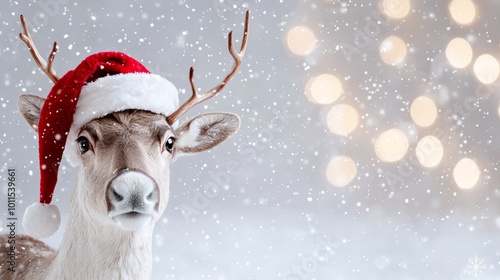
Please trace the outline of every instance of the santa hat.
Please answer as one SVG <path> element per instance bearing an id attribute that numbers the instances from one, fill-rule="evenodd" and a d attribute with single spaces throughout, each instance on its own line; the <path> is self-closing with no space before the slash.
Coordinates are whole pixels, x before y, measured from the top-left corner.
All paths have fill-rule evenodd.
<path id="1" fill-rule="evenodd" d="M 57 206 L 50 204 L 56 184 L 59 166 L 62 159 L 63 151 L 72 166 L 76 166 L 81 164 L 76 142 L 80 128 L 87 122 L 114 112 L 132 109 L 144 110 L 168 116 L 178 107 L 178 92 L 174 85 L 167 80 L 157 75 L 152 74 L 139 62 L 123 53 L 115 52 L 101 52 L 88 57 L 79 64 L 74 70 L 70 71 L 57 81 L 48 96 L 41 111 L 38 126 L 40 177 L 40 201 L 28 207 L 25 212 L 23 220 L 23 225 L 28 234 L 40 238 L 49 237 L 58 229 L 60 222 L 60 214 Z"/>

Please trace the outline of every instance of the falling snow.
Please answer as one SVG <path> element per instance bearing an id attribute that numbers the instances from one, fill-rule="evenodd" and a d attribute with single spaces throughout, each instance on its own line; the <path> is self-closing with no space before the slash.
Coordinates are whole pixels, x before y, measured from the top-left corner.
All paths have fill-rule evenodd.
<path id="1" fill-rule="evenodd" d="M 179 89 L 180 100 L 187 100 L 189 93 L 188 68 L 194 65 L 196 85 L 202 91 L 211 89 L 230 69 L 233 61 L 227 50 L 227 34 L 231 29 L 239 47 L 245 10 L 252 11 L 248 48 L 239 72 L 218 97 L 192 109 L 188 115 L 224 110 L 240 115 L 242 125 L 236 134 L 212 151 L 175 160 L 171 165 L 169 203 L 153 234 L 153 279 L 472 279 L 497 279 L 500 274 L 500 163 L 499 94 L 500 2 L 464 0 L 430 1 L 301 1 L 297 0 L 253 1 L 231 0 L 189 1 L 123 1 L 113 4 L 90 1 L 10 1 L 1 4 L 0 15 L 0 77 L 3 88 L 0 97 L 0 206 L 6 201 L 6 170 L 13 167 L 17 169 L 18 217 L 38 198 L 39 167 L 36 135 L 18 112 L 17 100 L 20 93 L 32 93 L 45 97 L 53 85 L 36 66 L 24 44 L 18 40 L 19 17 L 22 13 L 33 27 L 32 33 L 42 55 L 47 56 L 54 41 L 60 46 L 53 64 L 59 76 L 76 66 L 86 56 L 99 51 L 114 50 L 124 52 L 141 61 L 152 72 L 168 79 Z M 63 161 L 53 199 L 61 209 L 64 229 L 77 170 Z M 44 241 L 58 249 L 63 235 L 63 229 Z M 474 2 L 474 7 L 455 15 L 452 9 Z M 2 217 L 0 231 L 6 231 Z"/>

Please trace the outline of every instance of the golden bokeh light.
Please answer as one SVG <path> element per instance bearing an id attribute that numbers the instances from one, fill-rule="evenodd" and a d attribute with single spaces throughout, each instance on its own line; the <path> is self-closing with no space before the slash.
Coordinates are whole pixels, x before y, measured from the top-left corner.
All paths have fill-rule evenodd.
<path id="1" fill-rule="evenodd" d="M 409 0 L 384 0 L 382 4 L 385 14 L 392 18 L 399 19 L 403 18 L 407 16 L 410 10 L 410 4 Z"/>
<path id="2" fill-rule="evenodd" d="M 416 124 L 422 127 L 427 127 L 431 125 L 435 122 L 437 115 L 437 108 L 434 102 L 429 98 L 424 96 L 420 96 L 415 99 L 412 104 L 410 108 L 410 113 L 411 117 Z"/>
<path id="3" fill-rule="evenodd" d="M 456 68 L 464 68 L 469 65 L 472 60 L 473 55 L 473 51 L 469 43 L 463 38 L 458 37 L 451 40 L 448 44 L 445 51 L 447 59 L 452 66 Z"/>
<path id="4" fill-rule="evenodd" d="M 387 64 L 392 65 L 396 65 L 402 62 L 406 56 L 407 52 L 406 45 L 404 41 L 400 38 L 396 36 L 389 36 L 384 40 L 380 46 L 379 51 L 381 59 Z"/>
<path id="5" fill-rule="evenodd" d="M 456 22 L 462 25 L 467 25 L 471 24 L 474 20 L 476 16 L 476 8 L 474 3 L 470 0 L 454 0 L 450 3 L 449 8 L 449 10 L 452 17 Z"/>
<path id="6" fill-rule="evenodd" d="M 394 162 L 399 160 L 403 158 L 406 153 L 408 149 L 409 144 L 407 136 L 401 131 L 397 129 L 391 129 L 384 132 L 379 136 L 375 142 L 375 153 L 379 159 L 385 162 Z"/>
<path id="7" fill-rule="evenodd" d="M 327 167 L 326 175 L 329 182 L 333 185 L 339 187 L 343 187 L 349 184 L 356 176 L 357 172 L 357 168 L 355 163 L 350 157 L 346 156 L 338 156 L 331 160 Z"/>
<path id="8" fill-rule="evenodd" d="M 336 77 L 330 74 L 322 74 L 310 80 L 306 85 L 306 95 L 314 102 L 320 104 L 328 104 L 332 103 L 340 97 L 342 93 L 342 86 L 340 80 Z"/>
<path id="9" fill-rule="evenodd" d="M 312 52 L 316 44 L 316 38 L 313 32 L 309 28 L 302 26 L 296 26 L 289 30 L 287 37 L 287 43 L 290 50 L 294 53 L 298 55 L 306 55 Z"/>
<path id="10" fill-rule="evenodd" d="M 490 54 L 483 54 L 477 58 L 474 64 L 473 69 L 476 76 L 481 83 L 486 84 L 490 84 L 497 80 L 500 73 L 500 66 L 498 60 Z"/>
<path id="11" fill-rule="evenodd" d="M 346 136 L 356 129 L 358 125 L 359 121 L 359 115 L 356 109 L 349 105 L 345 104 L 338 104 L 331 108 L 332 109 L 328 112 L 327 119 L 327 126 L 329 127 L 330 131 L 334 133 L 339 135 Z"/>
<path id="12" fill-rule="evenodd" d="M 443 156 L 444 150 L 442 144 L 440 140 L 434 136 L 429 135 L 422 138 L 418 143 L 416 147 L 416 156 L 419 161 L 423 166 L 428 167 L 434 167 L 438 165 L 441 161 Z"/>
<path id="13" fill-rule="evenodd" d="M 468 158 L 462 158 L 456 165 L 453 171 L 453 176 L 456 183 L 460 188 L 465 189 L 469 189 L 474 187 L 478 181 L 481 173 L 477 164 L 472 159 Z"/>

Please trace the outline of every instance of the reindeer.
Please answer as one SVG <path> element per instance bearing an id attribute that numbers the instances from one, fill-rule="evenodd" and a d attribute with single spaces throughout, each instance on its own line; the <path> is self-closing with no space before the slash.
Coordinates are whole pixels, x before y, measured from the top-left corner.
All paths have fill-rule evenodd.
<path id="1" fill-rule="evenodd" d="M 5 235 L 0 236 L 0 279 L 149 279 L 152 271 L 152 235 L 154 226 L 166 207 L 169 197 L 169 168 L 173 158 L 182 154 L 198 153 L 212 148 L 225 140 L 239 128 L 239 117 L 229 113 L 209 113 L 198 115 L 174 129 L 173 124 L 192 107 L 218 94 L 238 71 L 246 48 L 249 23 L 249 11 L 245 16 L 244 32 L 240 50 L 236 51 L 233 46 L 232 31 L 228 35 L 228 49 L 235 63 L 229 73 L 215 88 L 198 95 L 194 80 L 194 68 L 190 67 L 189 78 L 192 94 L 189 99 L 169 116 L 141 110 L 125 110 L 94 119 L 83 125 L 74 144 L 79 151 L 79 156 L 83 166 L 79 170 L 72 196 L 63 239 L 59 250 L 54 250 L 41 241 L 26 235 L 17 235 L 15 240 L 16 264 L 15 272 L 8 270 L 7 257 L 10 246 Z M 30 126 L 37 130 L 41 110 L 46 99 L 33 95 L 24 94 L 19 97 L 18 108 Z M 51 66 L 57 49 L 55 43 L 47 64 L 40 56 L 29 34 L 25 21 L 21 16 L 24 33 L 20 34 L 21 38 L 28 46 L 36 63 L 55 82 L 59 79 Z"/>

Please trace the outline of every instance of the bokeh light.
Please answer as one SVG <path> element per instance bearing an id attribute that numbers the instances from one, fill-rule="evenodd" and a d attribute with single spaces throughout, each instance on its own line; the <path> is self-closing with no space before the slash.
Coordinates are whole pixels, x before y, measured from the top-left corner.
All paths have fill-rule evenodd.
<path id="1" fill-rule="evenodd" d="M 396 36 L 389 36 L 384 40 L 380 46 L 379 50 L 380 56 L 385 63 L 391 65 L 396 65 L 402 62 L 406 56 L 407 51 L 405 42 L 400 38 Z"/>
<path id="2" fill-rule="evenodd" d="M 476 8 L 474 3 L 470 0 L 454 0 L 450 3 L 449 8 L 449 10 L 452 17 L 456 22 L 462 25 L 466 25 L 470 24 L 474 21 L 476 14 Z"/>
<path id="3" fill-rule="evenodd" d="M 458 68 L 464 68 L 469 65 L 472 60 L 473 55 L 473 51 L 470 45 L 467 40 L 462 38 L 458 37 L 451 40 L 448 44 L 446 48 L 446 56 L 449 62 L 453 67 Z"/>
<path id="4" fill-rule="evenodd" d="M 338 156 L 331 160 L 327 167 L 327 171 L 326 173 L 328 181 L 333 185 L 339 187 L 343 187 L 349 184 L 356 176 L 357 172 L 357 168 L 355 163 L 350 157 L 346 156 Z"/>
<path id="5" fill-rule="evenodd" d="M 410 4 L 409 0 L 384 0 L 382 4 L 385 14 L 392 18 L 399 19 L 403 18 L 407 16 L 410 10 Z"/>
<path id="6" fill-rule="evenodd" d="M 418 125 L 422 127 L 427 127 L 431 125 L 435 122 L 437 115 L 437 108 L 434 102 L 429 98 L 424 96 L 420 96 L 415 99 L 412 104 L 410 108 L 410 114 L 414 122 Z"/>
<path id="7" fill-rule="evenodd" d="M 329 127 L 330 131 L 334 133 L 339 135 L 346 136 L 356 129 L 358 125 L 359 121 L 359 115 L 356 109 L 349 105 L 345 104 L 338 104 L 331 108 L 332 109 L 328 112 L 327 119 L 327 126 Z"/>
<path id="8" fill-rule="evenodd" d="M 309 80 L 306 86 L 306 95 L 312 102 L 320 104 L 329 104 L 335 101 L 341 96 L 342 92 L 342 86 L 340 80 L 336 77 L 330 74 L 323 74 Z"/>
<path id="9" fill-rule="evenodd" d="M 296 26 L 289 30 L 287 37 L 287 43 L 290 50 L 294 53 L 298 55 L 306 55 L 312 52 L 315 46 L 316 42 L 316 38 L 313 32 L 309 28 L 302 26 Z"/>
<path id="10" fill-rule="evenodd" d="M 444 150 L 442 144 L 440 140 L 434 136 L 429 135 L 422 138 L 418 143 L 416 147 L 416 156 L 419 161 L 423 166 L 428 167 L 434 167 L 438 165 L 441 161 L 443 156 Z"/>
<path id="11" fill-rule="evenodd" d="M 476 184 L 479 178 L 481 172 L 480 172 L 479 168 L 476 163 L 472 159 L 468 158 L 462 158 L 456 165 L 453 171 L 453 176 L 456 183 L 460 188 L 464 189 L 468 189 L 473 188 Z"/>
<path id="12" fill-rule="evenodd" d="M 379 136 L 375 142 L 375 153 L 379 159 L 385 162 L 394 162 L 399 160 L 404 157 L 408 149 L 409 144 L 407 136 L 401 131 L 397 129 L 391 129 L 384 132 Z"/>
<path id="13" fill-rule="evenodd" d="M 500 66 L 498 60 L 490 54 L 483 54 L 477 58 L 474 64 L 473 69 L 476 76 L 481 83 L 486 84 L 490 84 L 494 82 L 498 77 L 500 73 Z"/>

